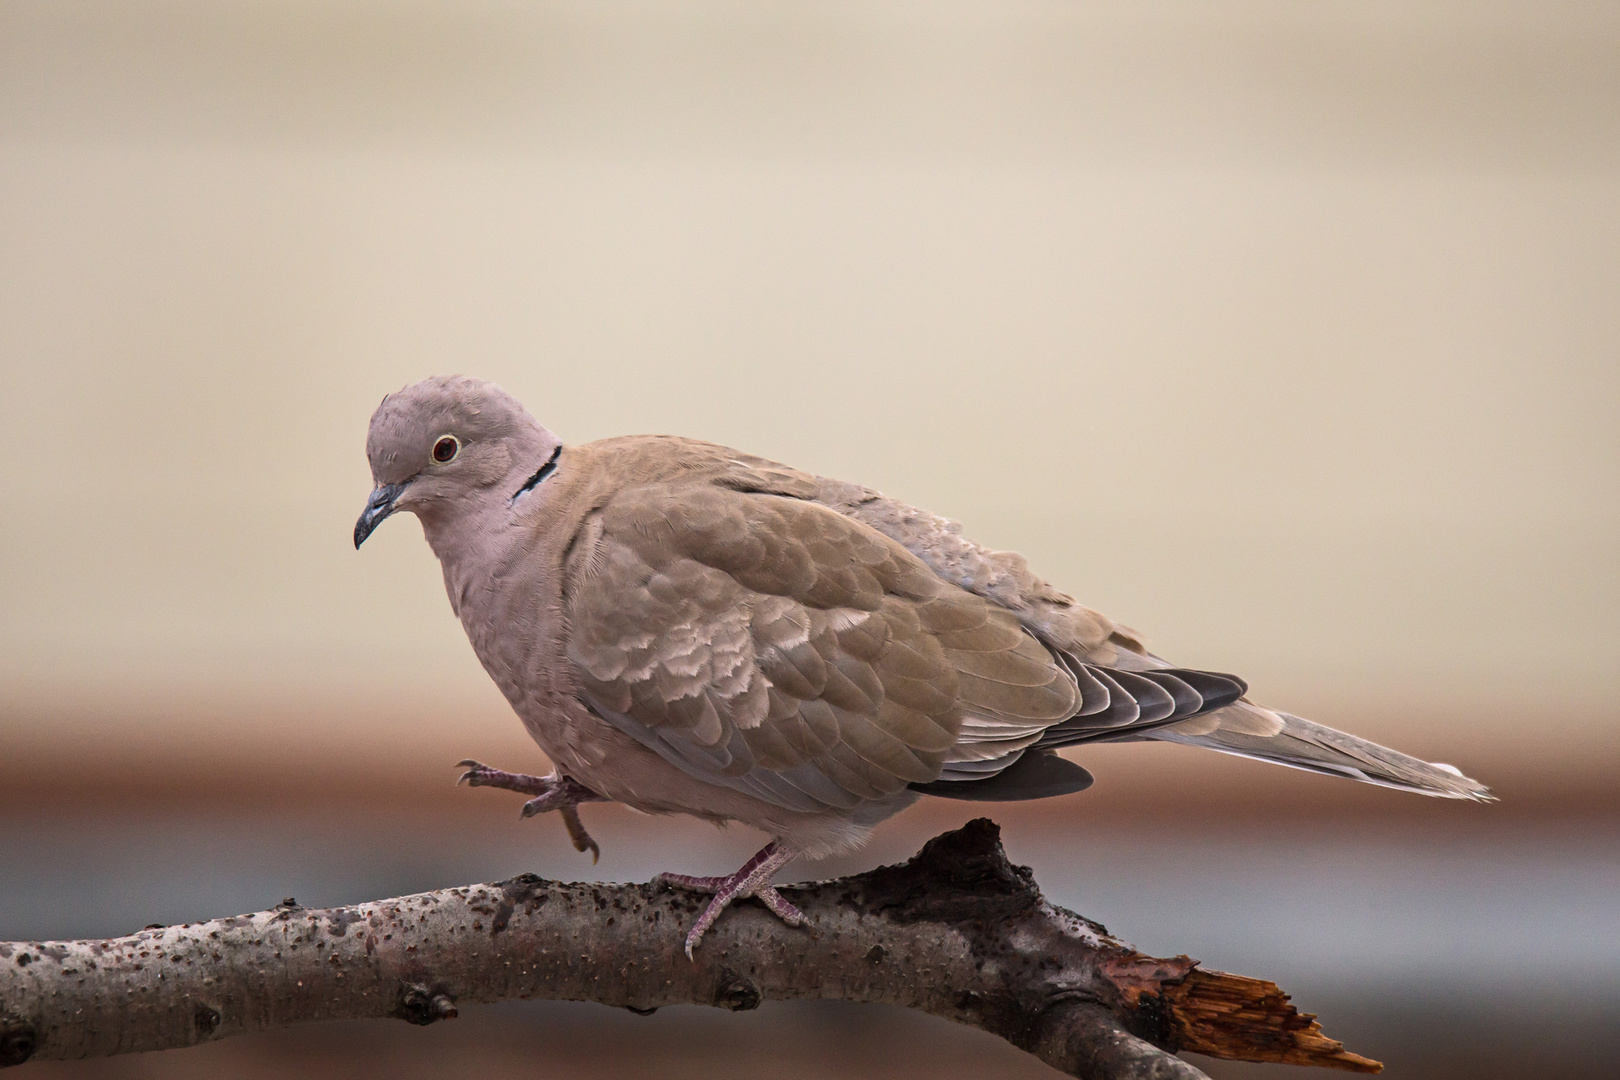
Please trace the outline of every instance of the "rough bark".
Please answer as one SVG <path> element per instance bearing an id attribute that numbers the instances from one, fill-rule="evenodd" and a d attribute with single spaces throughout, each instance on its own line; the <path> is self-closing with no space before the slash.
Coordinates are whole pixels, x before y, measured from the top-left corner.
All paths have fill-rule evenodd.
<path id="1" fill-rule="evenodd" d="M 1028 870 L 1008 863 L 995 824 L 982 819 L 930 841 L 912 861 L 844 879 L 782 888 L 810 919 L 806 929 L 787 928 L 751 901 L 726 912 L 690 962 L 681 951 L 683 932 L 703 907 L 704 898 L 651 885 L 560 884 L 533 876 L 324 910 L 306 910 L 289 899 L 273 910 L 96 941 L 0 943 L 0 1066 L 41 1058 L 79 1058 L 185 1046 L 246 1032 L 316 1020 L 395 1017 L 420 1025 L 455 1016 L 460 1005 L 532 998 L 587 1000 L 643 1011 L 685 1002 L 745 1011 L 769 1000 L 833 999 L 913 1007 L 997 1034 L 1070 1075 L 1101 1080 L 1167 1080 L 1205 1075 L 1171 1053 L 1186 1049 L 1221 1057 L 1377 1072 L 1379 1064 L 1343 1050 L 1272 983 L 1200 969 L 1192 959 L 1145 957 L 1092 922 L 1045 901 Z"/>

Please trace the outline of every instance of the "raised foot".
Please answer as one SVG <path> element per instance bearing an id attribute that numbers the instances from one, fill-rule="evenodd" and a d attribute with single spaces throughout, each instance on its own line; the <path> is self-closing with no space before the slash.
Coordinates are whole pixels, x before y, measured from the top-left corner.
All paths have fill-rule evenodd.
<path id="1" fill-rule="evenodd" d="M 685 952 L 689 959 L 695 959 L 695 949 L 726 908 L 735 900 L 750 897 L 757 898 L 774 914 L 789 926 L 798 927 L 807 921 L 802 912 L 784 898 L 771 883 L 771 879 L 796 853 L 774 842 L 761 850 L 734 874 L 724 877 L 701 877 L 673 874 L 658 874 L 653 883 L 669 887 L 711 894 L 713 898 L 685 938 Z"/>
<path id="2" fill-rule="evenodd" d="M 457 781 L 474 787 L 487 786 L 534 796 L 521 807 L 520 816 L 529 818 L 548 811 L 557 810 L 562 818 L 575 850 L 582 853 L 588 850 L 592 853 L 593 865 L 600 857 L 600 847 L 585 829 L 576 808 L 579 803 L 606 800 L 602 796 L 560 772 L 545 776 L 509 772 L 493 768 L 472 759 L 462 759 L 457 766 L 467 769 Z"/>

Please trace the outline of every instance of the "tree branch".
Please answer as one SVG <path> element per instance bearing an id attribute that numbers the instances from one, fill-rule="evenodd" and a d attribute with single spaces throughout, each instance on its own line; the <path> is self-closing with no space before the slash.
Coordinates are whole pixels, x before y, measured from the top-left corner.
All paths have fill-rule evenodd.
<path id="1" fill-rule="evenodd" d="M 1190 1050 L 1221 1057 L 1377 1072 L 1379 1064 L 1343 1050 L 1272 983 L 1197 968 L 1191 959 L 1147 957 L 1108 935 L 1102 926 L 1047 903 L 1027 870 L 1007 862 L 995 824 L 982 819 L 932 840 L 906 864 L 784 890 L 810 919 L 807 929 L 788 929 L 752 902 L 727 911 L 690 963 L 681 951 L 682 931 L 696 918 L 704 899 L 648 885 L 566 884 L 524 875 L 505 881 L 322 910 L 306 910 L 290 900 L 270 911 L 95 941 L 0 944 L 0 1066 L 37 1058 L 80 1058 L 185 1046 L 246 1032 L 316 1020 L 395 1017 L 420 1025 L 455 1016 L 460 1005 L 532 998 L 587 1000 L 643 1011 L 681 1002 L 750 1010 L 765 1000 L 830 999 L 906 1006 L 990 1031 L 1071 1075 L 1096 1080 L 1189 1080 L 1205 1075 L 1166 1051 Z"/>

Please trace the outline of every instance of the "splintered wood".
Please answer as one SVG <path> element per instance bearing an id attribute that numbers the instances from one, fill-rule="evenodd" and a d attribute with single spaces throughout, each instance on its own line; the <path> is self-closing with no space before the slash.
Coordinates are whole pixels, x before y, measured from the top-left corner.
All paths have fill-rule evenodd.
<path id="1" fill-rule="evenodd" d="M 1341 1042 L 1327 1037 L 1313 1014 L 1299 1012 L 1274 982 L 1195 967 L 1180 983 L 1165 988 L 1173 1044 L 1181 1049 L 1229 1059 L 1326 1067 L 1362 1073 L 1379 1073 L 1383 1064 L 1344 1049 Z"/>

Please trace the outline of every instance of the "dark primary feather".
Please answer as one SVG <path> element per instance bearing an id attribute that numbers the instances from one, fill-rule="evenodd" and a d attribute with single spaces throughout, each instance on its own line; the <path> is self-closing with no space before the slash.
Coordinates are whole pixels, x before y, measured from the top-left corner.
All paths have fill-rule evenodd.
<path id="1" fill-rule="evenodd" d="M 1247 684 L 1237 676 L 1196 670 L 1171 668 L 1137 672 L 1075 664 L 1094 684 L 1091 697 L 1102 706 L 1095 712 L 1085 707 L 1077 717 L 1049 728 L 1037 745 L 1042 748 L 1054 748 L 1086 742 L 1116 739 L 1124 728 L 1134 734 L 1181 722 L 1236 702 L 1247 690 Z"/>

